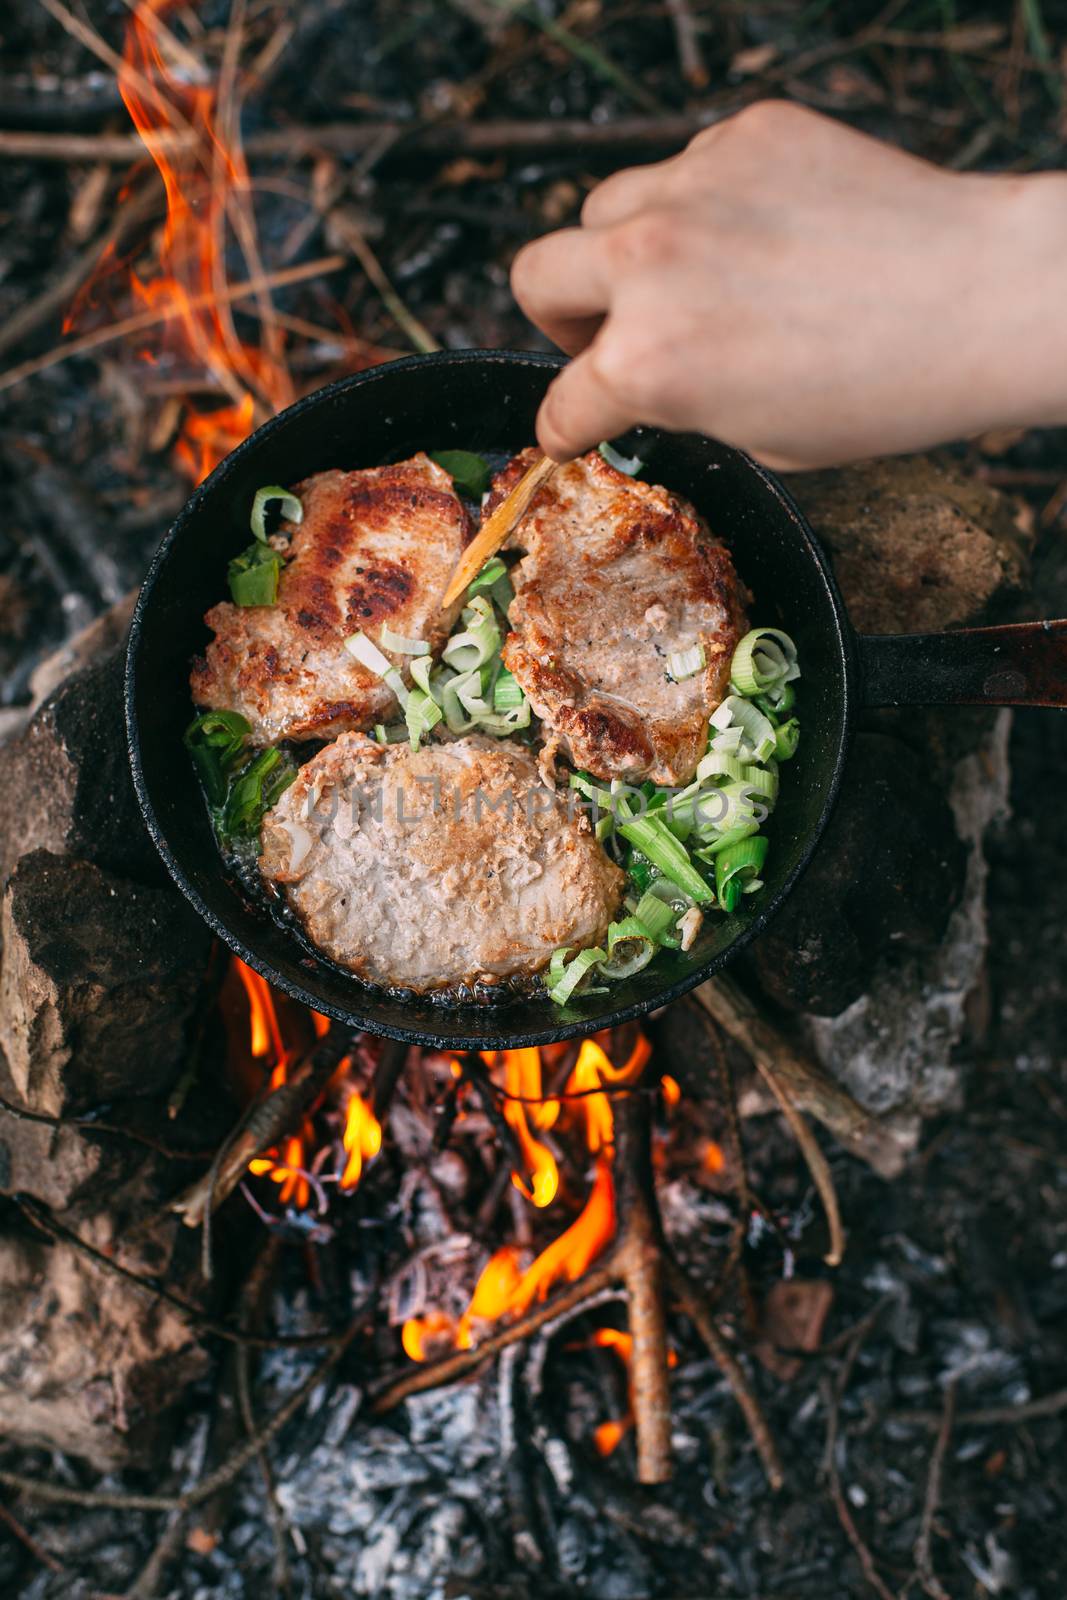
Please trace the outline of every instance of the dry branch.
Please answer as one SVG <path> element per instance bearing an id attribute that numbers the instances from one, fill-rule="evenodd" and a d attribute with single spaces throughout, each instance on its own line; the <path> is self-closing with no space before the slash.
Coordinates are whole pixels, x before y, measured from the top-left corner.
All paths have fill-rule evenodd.
<path id="1" fill-rule="evenodd" d="M 348 122 L 309 127 L 296 126 L 255 134 L 245 142 L 248 158 L 311 158 L 323 152 L 356 157 L 376 148 L 384 154 L 442 159 L 458 154 L 485 155 L 556 151 L 608 152 L 613 157 L 626 150 L 649 152 L 679 148 L 702 129 L 727 116 L 734 106 L 660 116 L 620 118 L 602 124 L 574 118 L 469 122 Z M 144 146 L 137 134 L 72 134 L 0 129 L 0 156 L 61 162 L 107 162 L 121 166 L 144 157 Z M 198 135 L 160 133 L 153 138 L 154 147 L 169 157 L 195 145 Z"/>
<path id="2" fill-rule="evenodd" d="M 731 979 L 720 977 L 700 985 L 693 993 L 693 997 L 733 1041 L 740 1045 L 761 1070 L 769 1069 L 796 1107 L 822 1123 L 849 1152 L 866 1161 L 882 1178 L 891 1179 L 903 1170 L 905 1153 L 890 1127 L 865 1109 L 765 1017 Z"/>

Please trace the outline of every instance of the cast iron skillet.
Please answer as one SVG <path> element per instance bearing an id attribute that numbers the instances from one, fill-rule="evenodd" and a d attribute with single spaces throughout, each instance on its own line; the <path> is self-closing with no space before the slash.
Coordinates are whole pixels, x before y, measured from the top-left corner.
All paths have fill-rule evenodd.
<path id="1" fill-rule="evenodd" d="M 691 499 L 735 553 L 738 570 L 755 595 L 753 621 L 783 627 L 797 640 L 801 664 L 801 749 L 784 771 L 780 802 L 767 828 L 772 838 L 764 889 L 730 916 L 711 915 L 689 953 L 664 953 L 647 969 L 600 996 L 579 998 L 561 1011 L 544 997 L 491 1006 L 448 1009 L 424 999 L 403 1000 L 368 989 L 307 947 L 241 891 L 221 862 L 181 734 L 193 715 L 188 692 L 188 661 L 210 638 L 202 616 L 226 591 L 226 562 L 249 542 L 248 514 L 255 489 L 266 483 L 289 484 L 327 467 L 355 468 L 405 458 L 420 449 L 513 450 L 533 441 L 537 406 L 560 361 L 552 356 L 496 351 L 460 351 L 399 360 L 330 385 L 292 406 L 244 441 L 193 494 L 154 558 L 134 613 L 128 649 L 126 707 L 132 777 L 148 829 L 178 887 L 219 937 L 272 984 L 323 1013 L 377 1033 L 425 1045 L 471 1048 L 544 1043 L 614 1025 L 667 1003 L 712 974 L 755 938 L 780 906 L 819 843 L 835 800 L 857 707 L 928 703 L 1067 705 L 1067 621 L 926 636 L 859 638 L 853 633 L 827 561 L 805 519 L 773 476 L 741 453 L 702 436 L 657 435 L 649 477 Z"/>

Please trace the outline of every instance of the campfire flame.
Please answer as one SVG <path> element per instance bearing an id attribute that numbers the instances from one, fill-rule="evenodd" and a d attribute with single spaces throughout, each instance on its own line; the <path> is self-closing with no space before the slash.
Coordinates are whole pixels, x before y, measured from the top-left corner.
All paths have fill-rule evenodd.
<path id="1" fill-rule="evenodd" d="M 424 1361 L 444 1347 L 471 1348 L 476 1332 L 504 1318 L 520 1316 L 558 1285 L 578 1280 L 613 1241 L 616 1223 L 614 1182 L 612 1172 L 614 1122 L 610 1098 L 604 1087 L 623 1088 L 638 1082 L 652 1050 L 646 1038 L 639 1034 L 626 1062 L 617 1069 L 598 1040 L 584 1039 L 561 1096 L 541 1098 L 542 1067 L 540 1050 L 531 1049 L 486 1053 L 484 1058 L 508 1095 L 520 1095 L 520 1100 L 505 1099 L 505 1115 L 534 1178 L 532 1191 L 519 1174 L 513 1174 L 513 1182 L 535 1205 L 544 1206 L 556 1198 L 559 1185 L 558 1167 L 553 1154 L 530 1133 L 530 1122 L 541 1131 L 557 1127 L 580 1134 L 594 1161 L 594 1179 L 583 1207 L 576 1219 L 522 1272 L 518 1248 L 508 1245 L 497 1251 L 484 1267 L 465 1312 L 456 1320 L 437 1310 L 405 1321 L 402 1331 L 403 1348 L 413 1360 Z M 538 1175 L 551 1171 L 549 1199 L 538 1198 Z"/>
<path id="2" fill-rule="evenodd" d="M 179 10 L 177 0 L 139 0 L 128 22 L 118 83 L 125 106 L 162 180 L 166 197 L 166 219 L 159 242 L 157 270 L 147 275 L 128 269 L 128 287 L 142 309 L 160 313 L 159 346 L 141 348 L 141 358 L 158 367 L 164 356 L 196 371 L 195 385 L 206 383 L 219 391 L 219 404 L 203 407 L 185 395 L 174 458 L 191 480 L 197 483 L 262 420 L 291 402 L 295 394 L 285 358 L 284 333 L 265 286 L 253 297 L 260 328 L 259 343 L 249 343 L 238 334 L 232 310 L 227 256 L 235 241 L 251 283 L 265 278 L 258 245 L 251 181 L 241 142 L 240 113 L 244 82 L 239 60 L 244 18 L 243 4 L 234 4 L 218 74 L 212 79 L 194 54 L 171 30 L 166 18 Z M 66 319 L 65 332 L 79 319 L 104 279 L 114 277 L 121 263 L 110 248 Z"/>

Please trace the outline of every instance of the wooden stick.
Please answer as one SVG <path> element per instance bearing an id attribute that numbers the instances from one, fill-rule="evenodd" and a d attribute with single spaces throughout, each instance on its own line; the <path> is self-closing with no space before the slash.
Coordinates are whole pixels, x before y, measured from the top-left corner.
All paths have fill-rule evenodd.
<path id="1" fill-rule="evenodd" d="M 457 123 L 353 122 L 281 128 L 252 135 L 245 144 L 248 157 L 306 159 L 326 150 L 343 156 L 359 155 L 377 147 L 401 157 L 445 158 L 454 154 L 503 154 L 563 150 L 615 154 L 621 150 L 667 150 L 684 145 L 696 132 L 723 119 L 735 106 L 661 116 L 619 118 L 600 124 L 574 118 Z M 146 150 L 137 134 L 75 134 L 0 129 L 0 155 L 55 162 L 100 161 L 121 165 L 141 159 Z M 155 149 L 170 155 L 196 144 L 199 134 L 161 132 L 152 136 Z"/>
<path id="2" fill-rule="evenodd" d="M 670 1395 L 664 1285 L 664 1243 L 655 1198 L 652 1164 L 649 1102 L 645 1096 L 634 1096 L 614 1101 L 615 1150 L 614 1171 L 618 1225 L 618 1270 L 626 1291 L 629 1327 L 633 1343 L 630 1391 L 634 1416 L 638 1482 L 649 1484 L 668 1482 L 672 1476 Z"/>
<path id="3" fill-rule="evenodd" d="M 460 597 L 487 561 L 501 548 L 527 511 L 535 495 L 556 469 L 558 463 L 543 454 L 526 472 L 492 513 L 460 559 L 446 589 L 442 602 L 442 609 L 447 609 Z"/>
<path id="4" fill-rule="evenodd" d="M 844 1255 L 845 1240 L 836 1193 L 829 1167 L 806 1121 L 770 1068 L 760 1060 L 756 1065 L 773 1093 L 796 1139 L 821 1199 L 826 1216 L 830 1234 L 830 1247 L 824 1258 L 827 1265 L 838 1266 Z"/>
<path id="5" fill-rule="evenodd" d="M 889 1125 L 863 1108 L 814 1061 L 784 1036 L 780 1029 L 765 1018 L 732 979 L 720 977 L 703 984 L 693 991 L 693 998 L 757 1065 L 764 1062 L 788 1093 L 794 1105 L 825 1125 L 850 1152 L 864 1160 L 883 1178 L 890 1179 L 902 1172 L 908 1151 Z"/>

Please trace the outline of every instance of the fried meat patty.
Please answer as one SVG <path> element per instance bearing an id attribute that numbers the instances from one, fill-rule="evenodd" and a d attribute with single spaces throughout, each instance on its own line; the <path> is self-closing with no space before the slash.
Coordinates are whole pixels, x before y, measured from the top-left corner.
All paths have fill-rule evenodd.
<path id="1" fill-rule="evenodd" d="M 607 858 L 584 815 L 570 815 L 563 801 L 542 785 L 533 756 L 524 747 L 476 735 L 445 744 L 380 746 L 361 734 L 345 733 L 307 763 L 262 824 L 260 870 L 267 881 L 281 887 L 315 946 L 368 981 L 420 991 L 535 973 L 546 965 L 557 946 L 588 947 L 601 941 L 620 903 L 625 875 Z"/>
<path id="2" fill-rule="evenodd" d="M 331 470 L 319 473 L 294 486 L 304 505 L 303 521 L 291 531 L 289 557 L 280 576 L 277 604 L 267 607 L 240 607 L 227 601 L 210 608 L 204 620 L 216 635 L 191 670 L 192 697 L 197 706 L 238 711 L 249 720 L 254 743 L 328 738 L 344 730 L 364 729 L 396 717 L 399 705 L 391 689 L 344 650 L 343 639 L 360 629 L 378 644 L 383 623 L 397 633 L 427 640 L 435 650 L 442 644 L 459 612 L 459 603 L 447 613 L 440 610 L 441 595 L 469 537 L 469 521 L 448 474 L 422 453 L 395 465 L 351 471 Z M 390 658 L 406 673 L 407 657 Z"/>
<path id="3" fill-rule="evenodd" d="M 688 503 L 660 487 L 626 477 L 594 451 L 559 468 L 537 495 L 510 542 L 526 553 L 512 573 L 516 596 L 509 610 L 511 629 L 502 657 L 572 764 L 604 779 L 616 778 L 675 786 L 689 783 L 706 748 L 708 717 L 728 691 L 730 657 L 746 626 L 742 592 L 730 556 Z M 707 663 L 702 671 L 678 683 L 667 671 L 668 655 L 702 643 Z M 535 457 L 526 449 L 499 474 L 484 512 L 487 516 Z"/>

